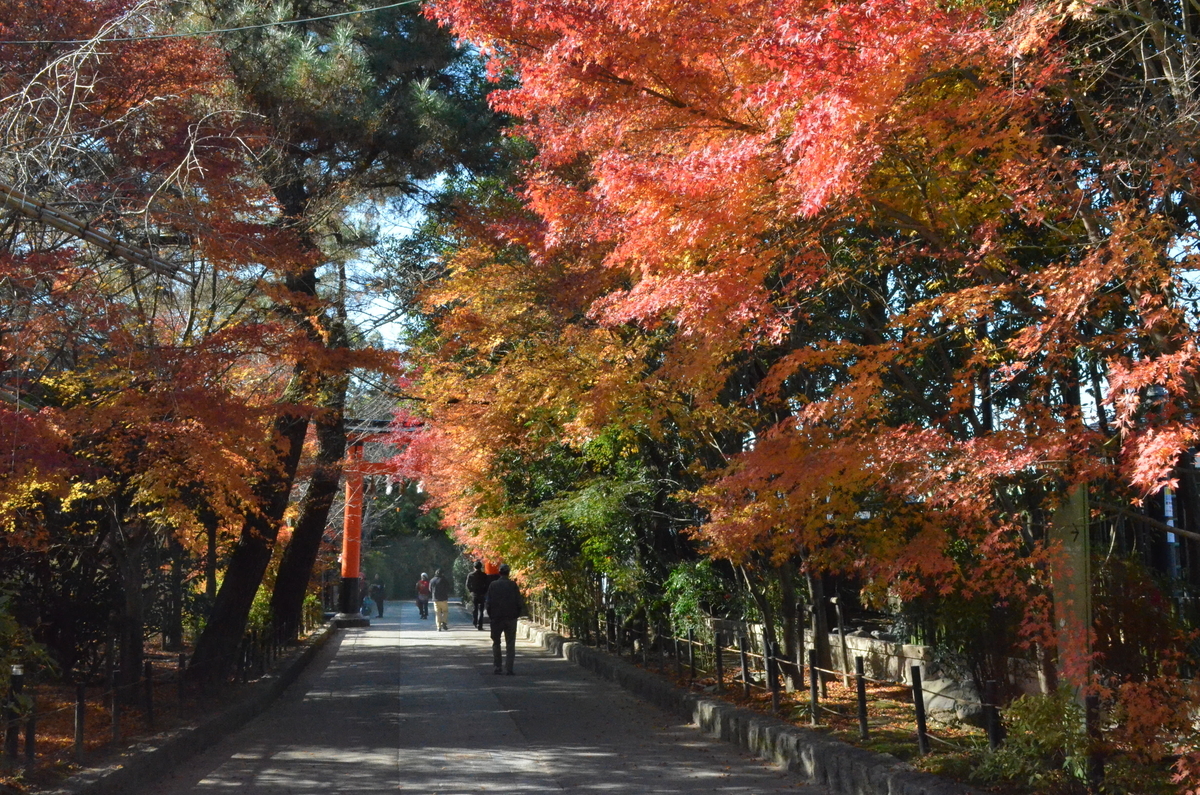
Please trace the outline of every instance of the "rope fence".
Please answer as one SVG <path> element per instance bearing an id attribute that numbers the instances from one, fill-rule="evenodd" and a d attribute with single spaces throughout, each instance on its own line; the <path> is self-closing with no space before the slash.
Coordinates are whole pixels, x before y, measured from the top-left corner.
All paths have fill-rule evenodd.
<path id="1" fill-rule="evenodd" d="M 152 732 L 167 706 L 185 712 L 188 689 L 188 660 L 186 654 L 147 654 L 136 677 L 124 677 L 110 655 L 103 686 L 75 683 L 73 696 L 63 696 L 62 687 L 36 686 L 28 681 L 22 665 L 12 665 L 9 689 L 0 706 L 3 751 L 0 755 L 0 771 L 9 772 L 65 763 L 82 764 L 89 753 L 117 743 L 138 730 Z M 227 682 L 246 683 L 265 674 L 282 657 L 286 644 L 283 631 L 251 631 L 240 642 Z M 301 628 L 307 636 L 323 622 L 318 612 L 305 610 Z M 39 700 L 51 699 L 69 702 L 49 709 L 39 707 Z M 61 715 L 73 714 L 64 733 Z M 48 731 L 47 724 L 54 724 L 58 730 Z M 50 741 L 58 747 L 49 750 Z"/>
<path id="2" fill-rule="evenodd" d="M 940 691 L 924 689 L 921 665 L 909 667 L 910 683 L 866 676 L 863 656 L 853 656 L 854 672 L 819 667 L 816 650 L 799 643 L 795 660 L 781 654 L 778 643 L 764 639 L 757 646 L 751 634 L 713 631 L 710 638 L 698 638 L 695 629 L 676 635 L 667 621 L 652 619 L 641 613 L 623 616 L 614 608 L 597 610 L 583 620 L 564 620 L 563 614 L 544 596 L 529 600 L 530 619 L 550 630 L 666 674 L 670 668 L 678 679 L 713 678 L 717 693 L 724 693 L 730 684 L 725 673 L 733 671 L 732 685 L 747 700 L 757 693 L 770 695 L 772 713 L 780 714 L 783 671 L 790 672 L 797 693 L 807 685 L 810 726 L 820 726 L 822 714 L 847 719 L 857 718 L 859 738 L 866 741 L 870 736 L 868 683 L 889 687 L 905 687 L 910 692 L 917 749 L 923 755 L 930 753 L 931 741 L 959 751 L 962 747 L 930 733 L 925 708 L 925 695 L 943 698 L 957 705 L 981 708 L 989 747 L 995 750 L 1004 739 L 999 715 L 998 684 L 994 681 L 986 682 L 983 700 L 975 701 Z M 856 713 L 850 714 L 831 709 L 820 702 L 827 697 L 826 682 L 838 678 L 855 692 Z"/>

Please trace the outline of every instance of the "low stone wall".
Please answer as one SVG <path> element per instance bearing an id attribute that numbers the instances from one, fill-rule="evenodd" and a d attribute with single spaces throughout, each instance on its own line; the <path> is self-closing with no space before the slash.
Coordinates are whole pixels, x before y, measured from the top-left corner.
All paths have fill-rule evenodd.
<path id="1" fill-rule="evenodd" d="M 833 795 L 978 795 L 977 791 L 967 786 L 918 771 L 891 756 L 860 749 L 775 718 L 682 690 L 662 677 L 639 668 L 615 656 L 589 648 L 523 620 L 518 631 L 520 635 L 626 689 L 646 700 L 697 725 L 707 735 L 733 743 L 794 773 L 808 783 L 827 787 Z"/>
<path id="2" fill-rule="evenodd" d="M 943 672 L 928 670 L 933 658 L 933 650 L 929 646 L 903 643 L 876 638 L 862 631 L 851 631 L 846 634 L 844 653 L 841 636 L 835 632 L 828 633 L 832 670 L 852 673 L 854 669 L 854 657 L 864 657 L 864 673 L 870 678 L 912 684 L 911 669 L 915 665 L 921 668 L 923 680 L 928 682 L 944 676 Z M 1009 658 L 1007 669 L 1007 686 L 1022 693 L 1039 694 L 1047 692 L 1035 664 L 1026 660 Z M 762 649 L 762 625 L 753 623 L 725 622 L 748 635 L 756 648 Z M 805 650 L 813 648 L 811 632 L 805 631 Z M 956 689 L 962 687 L 964 683 L 954 683 Z M 726 627 L 723 631 L 734 631 Z"/>
<path id="3" fill-rule="evenodd" d="M 834 669 L 854 672 L 854 658 L 860 656 L 864 658 L 865 672 L 869 677 L 911 684 L 911 666 L 921 666 L 923 675 L 931 657 L 931 649 L 926 646 L 900 643 L 881 640 L 864 635 L 847 634 L 845 638 L 845 661 L 843 657 L 842 639 L 837 633 L 830 633 L 829 640 Z"/>
<path id="4" fill-rule="evenodd" d="M 920 666 L 924 676 L 926 667 L 932 659 L 932 650 L 927 646 L 878 639 L 864 632 L 851 631 L 846 634 L 844 652 L 842 638 L 837 632 L 828 633 L 832 669 L 852 673 L 854 669 L 854 658 L 860 656 L 864 658 L 864 674 L 875 679 L 911 683 L 911 666 Z M 715 621 L 720 630 L 730 636 L 745 632 L 754 648 L 763 649 L 763 626 L 756 622 Z M 806 651 L 813 648 L 813 635 L 806 629 L 804 643 Z"/>

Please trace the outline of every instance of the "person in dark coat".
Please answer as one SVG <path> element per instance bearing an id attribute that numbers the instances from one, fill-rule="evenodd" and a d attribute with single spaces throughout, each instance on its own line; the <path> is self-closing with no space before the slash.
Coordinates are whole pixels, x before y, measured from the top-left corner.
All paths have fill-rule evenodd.
<path id="1" fill-rule="evenodd" d="M 466 579 L 466 591 L 471 594 L 473 602 L 473 623 L 478 630 L 484 630 L 483 626 L 485 615 L 484 607 L 487 593 L 491 580 L 485 572 L 481 562 L 475 562 L 474 570 Z"/>
<path id="2" fill-rule="evenodd" d="M 384 612 L 385 590 L 383 584 L 377 580 L 370 586 L 369 594 L 372 601 L 376 604 L 378 612 L 378 617 L 383 617 Z"/>
<path id="3" fill-rule="evenodd" d="M 430 582 L 430 588 L 435 610 L 435 619 L 438 631 L 449 630 L 448 622 L 449 614 L 448 603 L 451 587 L 451 583 L 449 579 L 443 576 L 442 572 L 439 568 Z"/>
<path id="4" fill-rule="evenodd" d="M 510 567 L 503 563 L 499 568 L 499 577 L 490 584 L 485 599 L 485 608 L 491 622 L 491 636 L 493 644 L 494 674 L 503 672 L 512 676 L 515 651 L 515 635 L 518 619 L 524 608 L 522 595 L 516 583 L 509 579 Z M 505 641 L 505 653 L 503 670 L 500 643 L 502 634 Z"/>

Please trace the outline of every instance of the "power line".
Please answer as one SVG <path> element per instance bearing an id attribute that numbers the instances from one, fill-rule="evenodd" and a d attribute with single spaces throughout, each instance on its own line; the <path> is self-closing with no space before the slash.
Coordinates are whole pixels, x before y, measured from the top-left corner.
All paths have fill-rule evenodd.
<path id="1" fill-rule="evenodd" d="M 423 0 L 400 0 L 402 1 L 381 6 L 300 19 L 279 21 L 229 28 L 129 37 L 65 40 L 0 40 L 0 45 L 41 45 L 62 44 L 121 43 L 208 36 L 290 25 L 301 24 L 376 12 L 420 3 Z"/>

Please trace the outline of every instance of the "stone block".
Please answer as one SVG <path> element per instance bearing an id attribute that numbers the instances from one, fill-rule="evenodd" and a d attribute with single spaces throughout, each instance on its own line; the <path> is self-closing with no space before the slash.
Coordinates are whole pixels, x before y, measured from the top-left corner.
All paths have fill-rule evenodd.
<path id="1" fill-rule="evenodd" d="M 923 682 L 923 698 L 927 715 L 932 719 L 947 722 L 955 720 L 977 726 L 983 726 L 983 711 L 980 694 L 973 683 L 944 678 L 930 680 Z"/>

